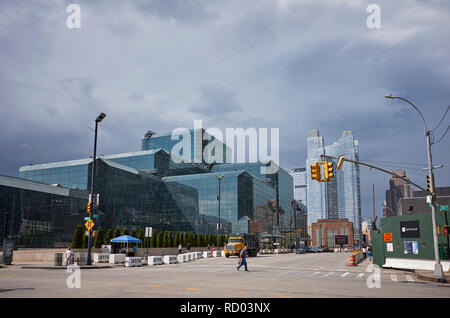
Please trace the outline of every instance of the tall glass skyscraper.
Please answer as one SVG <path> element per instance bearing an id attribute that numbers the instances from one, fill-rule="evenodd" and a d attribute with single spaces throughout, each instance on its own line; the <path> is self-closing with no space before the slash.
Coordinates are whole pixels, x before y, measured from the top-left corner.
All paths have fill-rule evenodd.
<path id="1" fill-rule="evenodd" d="M 352 131 L 344 131 L 340 139 L 331 145 L 323 147 L 323 137 L 319 136 L 318 130 L 313 130 L 308 133 L 308 154 L 307 165 L 309 173 L 308 176 L 308 216 L 313 215 L 308 221 L 308 224 L 315 223 L 319 218 L 328 219 L 347 219 L 353 223 L 354 231 L 354 239 L 361 241 L 361 206 L 360 183 L 360 169 L 353 164 L 345 161 L 341 170 L 334 170 L 335 176 L 330 182 L 319 183 L 315 180 L 311 180 L 311 175 L 310 166 L 316 162 L 324 161 L 320 158 L 320 154 L 324 154 L 336 157 L 342 154 L 349 159 L 359 161 L 359 143 L 354 137 Z"/>
<path id="2" fill-rule="evenodd" d="M 306 168 L 291 168 L 289 174 L 292 176 L 294 185 L 294 199 L 298 201 L 299 201 L 305 205 L 307 204 L 307 173 Z"/>

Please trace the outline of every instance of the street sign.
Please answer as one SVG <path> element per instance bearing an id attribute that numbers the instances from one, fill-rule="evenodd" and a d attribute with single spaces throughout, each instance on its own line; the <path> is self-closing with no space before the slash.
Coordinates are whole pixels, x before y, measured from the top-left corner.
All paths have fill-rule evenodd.
<path id="1" fill-rule="evenodd" d="M 384 239 L 384 241 L 388 241 L 391 242 L 392 240 L 392 232 L 387 232 L 389 233 L 383 233 Z"/>
<path id="2" fill-rule="evenodd" d="M 146 227 L 145 230 L 145 237 L 152 237 L 152 227 Z"/>
<path id="3" fill-rule="evenodd" d="M 94 214 L 93 217 L 95 218 L 99 218 L 97 217 L 99 216 Z"/>
<path id="4" fill-rule="evenodd" d="M 89 217 L 84 217 L 84 220 L 87 221 L 91 218 Z"/>
<path id="5" fill-rule="evenodd" d="M 90 231 L 94 225 L 95 225 L 91 219 L 89 219 L 85 224 L 86 228 Z"/>
<path id="6" fill-rule="evenodd" d="M 344 245 L 348 244 L 348 236 L 346 235 L 336 235 L 335 238 L 335 244 L 338 245 Z"/>
<path id="7" fill-rule="evenodd" d="M 440 211 L 448 211 L 449 210 L 449 206 L 447 205 L 442 205 L 440 206 L 439 207 Z"/>

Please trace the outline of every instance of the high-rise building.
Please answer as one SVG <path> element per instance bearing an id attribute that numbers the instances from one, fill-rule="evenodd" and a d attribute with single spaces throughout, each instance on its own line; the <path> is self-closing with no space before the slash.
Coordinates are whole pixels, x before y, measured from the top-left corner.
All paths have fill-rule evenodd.
<path id="1" fill-rule="evenodd" d="M 304 204 L 305 206 L 307 203 L 307 173 L 306 168 L 291 168 L 289 174 L 292 176 L 294 185 L 294 199 Z"/>
<path id="2" fill-rule="evenodd" d="M 398 209 L 398 203 L 400 199 L 405 198 L 409 198 L 413 196 L 412 189 L 409 183 L 401 178 L 394 176 L 389 180 L 389 190 L 386 190 L 386 204 L 383 210 L 383 216 L 386 217 L 392 216 L 396 216 L 400 215 Z M 409 179 L 406 175 L 405 170 L 401 169 L 393 170 L 392 173 L 409 180 Z"/>
<path id="3" fill-rule="evenodd" d="M 331 145 L 324 146 L 323 137 L 320 137 L 318 130 L 312 130 L 308 132 L 307 144 L 308 142 L 308 157 L 306 161 L 308 171 L 307 188 L 308 224 L 316 223 L 318 219 L 346 219 L 353 224 L 355 242 L 361 242 L 361 206 L 360 183 L 360 175 L 359 168 L 353 164 L 345 161 L 341 170 L 334 171 L 335 177 L 328 182 L 319 182 L 311 179 L 311 174 L 310 167 L 313 163 L 324 161 L 319 155 L 324 154 L 336 157 L 343 155 L 349 159 L 359 161 L 359 146 L 358 141 L 354 139 L 352 131 L 344 131 L 340 139 Z"/>

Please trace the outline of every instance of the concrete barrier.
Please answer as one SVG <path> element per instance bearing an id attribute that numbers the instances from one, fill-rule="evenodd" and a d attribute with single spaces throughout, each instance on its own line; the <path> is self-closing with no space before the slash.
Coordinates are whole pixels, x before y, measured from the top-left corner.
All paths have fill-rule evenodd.
<path id="1" fill-rule="evenodd" d="M 177 261 L 178 263 L 182 263 L 185 262 L 185 258 L 186 258 L 184 254 L 178 254 L 177 257 Z"/>
<path id="2" fill-rule="evenodd" d="M 163 263 L 162 260 L 162 256 L 148 256 L 148 265 L 161 265 Z"/>
<path id="3" fill-rule="evenodd" d="M 100 253 L 94 253 L 94 263 L 109 263 L 109 258 L 110 254 Z"/>
<path id="4" fill-rule="evenodd" d="M 109 259 L 109 263 L 116 264 L 125 263 L 125 254 L 110 254 Z"/>
<path id="5" fill-rule="evenodd" d="M 195 258 L 199 259 L 197 258 L 203 258 L 203 253 L 201 252 L 194 252 L 195 254 Z"/>
<path id="6" fill-rule="evenodd" d="M 221 257 L 222 256 L 221 251 L 214 251 L 213 253 L 212 251 L 213 257 Z"/>
<path id="7" fill-rule="evenodd" d="M 212 255 L 210 251 L 204 251 L 202 255 L 204 259 L 205 258 L 209 258 L 213 256 Z"/>
<path id="8" fill-rule="evenodd" d="M 163 263 L 166 264 L 176 264 L 177 262 L 177 256 L 175 255 L 165 255 L 163 258 Z"/>
<path id="9" fill-rule="evenodd" d="M 138 267 L 142 266 L 142 258 L 140 257 L 126 257 L 125 260 L 125 267 Z"/>
<path id="10" fill-rule="evenodd" d="M 225 257 L 225 252 L 223 251 L 221 251 L 221 256 L 224 257 Z"/>

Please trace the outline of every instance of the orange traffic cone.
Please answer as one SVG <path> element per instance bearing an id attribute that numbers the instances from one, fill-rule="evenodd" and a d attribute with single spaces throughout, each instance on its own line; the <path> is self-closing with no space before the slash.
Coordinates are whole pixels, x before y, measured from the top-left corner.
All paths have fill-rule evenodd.
<path id="1" fill-rule="evenodd" d="M 350 257 L 349 264 L 346 265 L 350 266 L 357 266 L 355 259 L 355 255 L 353 254 L 351 254 Z"/>

